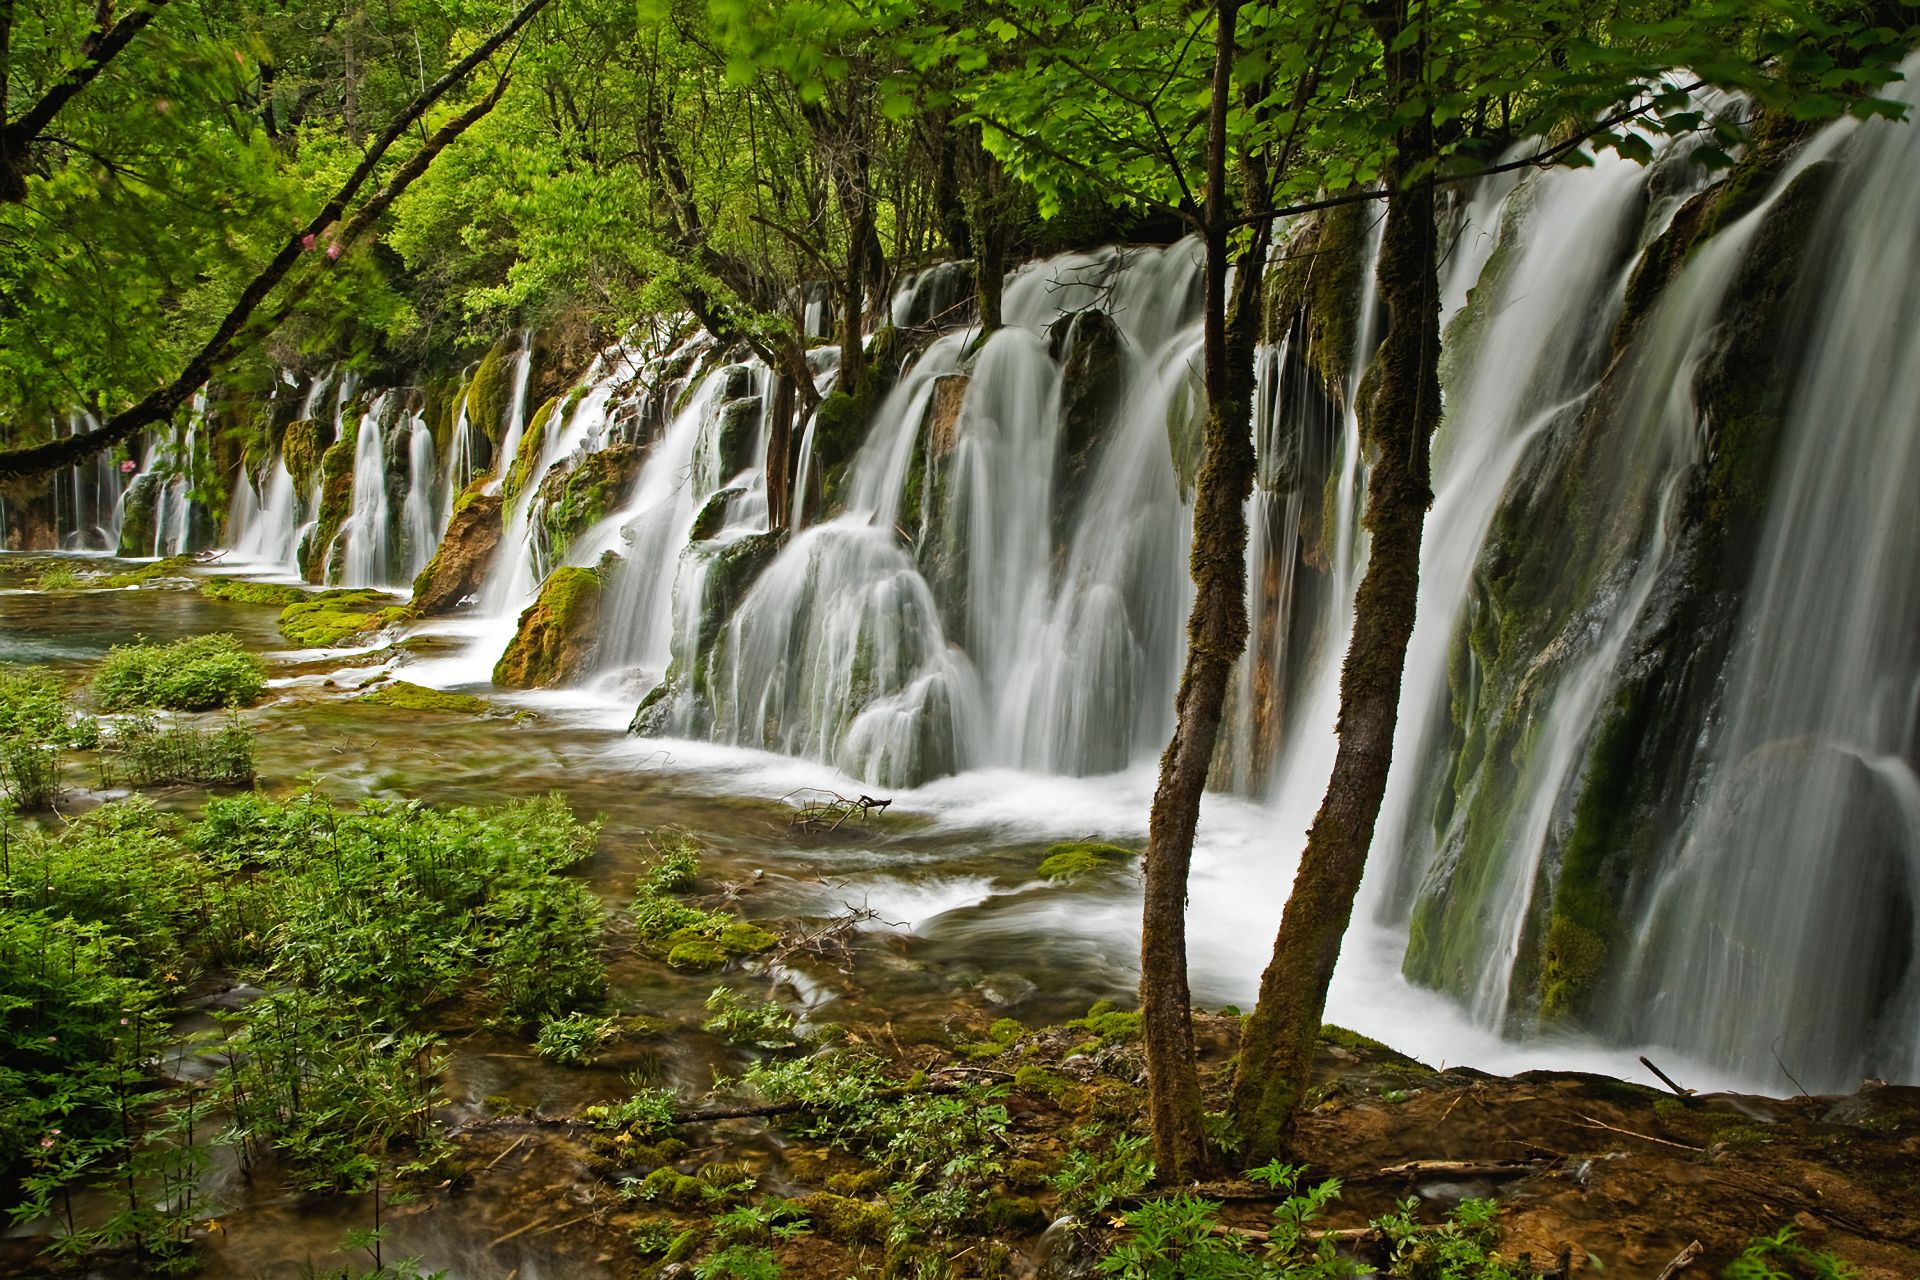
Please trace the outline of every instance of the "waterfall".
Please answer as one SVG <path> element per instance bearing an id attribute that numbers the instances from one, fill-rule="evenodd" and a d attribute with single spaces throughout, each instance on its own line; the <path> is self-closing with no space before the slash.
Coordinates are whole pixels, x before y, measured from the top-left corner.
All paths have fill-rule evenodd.
<path id="1" fill-rule="evenodd" d="M 421 413 L 415 413 L 411 418 L 408 431 L 408 489 L 403 508 L 402 537 L 404 580 L 410 583 L 431 559 L 450 506 L 443 510 L 438 497 L 438 466 L 432 433 Z"/>
<path id="2" fill-rule="evenodd" d="M 233 520 L 233 551 L 236 561 L 265 568 L 273 573 L 292 574 L 297 571 L 295 557 L 298 540 L 299 501 L 294 482 L 280 454 L 276 453 L 263 475 L 263 484 L 256 490 L 251 476 L 242 469 Z"/>
<path id="3" fill-rule="evenodd" d="M 344 543 L 342 586 L 367 587 L 387 585 L 392 576 L 389 554 L 390 529 L 385 450 L 381 422 L 389 394 L 379 394 L 361 416 L 356 437 L 350 513 L 338 536 Z"/>
<path id="4" fill-rule="evenodd" d="M 516 353 L 511 393 L 499 447 L 495 454 L 494 479 L 489 489 L 497 491 L 507 471 L 515 462 L 526 426 L 527 397 L 530 383 L 533 352 L 533 335 L 531 330 L 522 330 L 520 337 L 520 348 Z M 472 449 L 470 425 L 466 448 Z M 464 422 L 465 408 L 463 403 L 461 415 Z"/>
<path id="5" fill-rule="evenodd" d="M 1615 997 L 1615 1031 L 1688 1047 L 1755 1079 L 1790 1071 L 1814 1091 L 1850 1088 L 1865 1074 L 1905 1082 L 1920 1078 L 1920 781 L 1920 664 L 1912 638 L 1920 632 L 1920 585 L 1911 550 L 1920 544 L 1920 426 L 1920 304 L 1911 285 L 1920 266 L 1920 136 L 1913 125 L 1877 122 L 1854 127 L 1843 177 L 1829 196 L 1817 239 L 1827 252 L 1808 273 L 1820 283 L 1804 338 L 1804 372 L 1786 412 L 1784 450 L 1760 545 L 1706 784 L 1679 846 L 1642 912 L 1631 973 Z M 1896 88 L 1902 102 L 1917 102 L 1912 78 Z"/>

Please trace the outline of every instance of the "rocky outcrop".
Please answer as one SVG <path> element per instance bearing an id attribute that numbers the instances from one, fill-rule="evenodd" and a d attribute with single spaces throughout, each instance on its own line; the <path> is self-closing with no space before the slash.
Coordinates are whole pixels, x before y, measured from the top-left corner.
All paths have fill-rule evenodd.
<path id="1" fill-rule="evenodd" d="M 1108 313 L 1092 307 L 1060 318 L 1049 330 L 1049 351 L 1062 367 L 1059 444 L 1055 471 L 1058 496 L 1054 509 L 1056 542 L 1063 542 L 1084 493 L 1100 431 L 1115 420 L 1126 378 L 1126 339 Z"/>
<path id="2" fill-rule="evenodd" d="M 306 582 L 320 583 L 336 577 L 344 546 L 338 545 L 338 535 L 351 512 L 356 445 L 353 437 L 347 437 L 328 447 L 320 457 L 320 498 L 315 522 L 297 551 L 299 568 Z"/>
<path id="3" fill-rule="evenodd" d="M 603 587 L 600 571 L 591 568 L 561 567 L 548 576 L 534 604 L 521 614 L 516 635 L 494 668 L 493 681 L 504 688 L 526 689 L 552 687 L 587 671 L 597 646 Z"/>
<path id="4" fill-rule="evenodd" d="M 563 562 L 576 538 L 620 506 L 631 490 L 645 456 L 640 447 L 622 443 L 588 454 L 567 470 L 556 468 L 543 480 L 535 503 L 538 514 L 535 527 L 544 564 Z"/>
<path id="5" fill-rule="evenodd" d="M 463 602 L 478 593 L 497 550 L 502 534 L 503 499 L 497 494 L 483 493 L 484 478 L 475 481 L 457 501 L 436 554 L 413 583 L 413 607 L 420 616 L 437 616 L 451 613 Z"/>

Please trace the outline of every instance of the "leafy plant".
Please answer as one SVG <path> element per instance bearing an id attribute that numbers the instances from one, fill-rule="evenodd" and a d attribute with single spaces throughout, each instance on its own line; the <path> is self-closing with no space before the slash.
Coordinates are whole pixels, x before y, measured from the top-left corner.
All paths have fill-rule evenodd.
<path id="1" fill-rule="evenodd" d="M 1797 1229 L 1791 1224 L 1787 1224 L 1771 1235 L 1753 1237 L 1738 1256 L 1721 1273 L 1728 1280 L 1852 1280 L 1859 1275 L 1859 1269 L 1830 1251 L 1812 1249 L 1799 1242 Z"/>
<path id="2" fill-rule="evenodd" d="M 237 714 L 230 713 L 217 729 L 203 729 L 191 724 L 162 721 L 147 712 L 134 712 L 114 723 L 101 764 L 103 785 L 123 784 L 138 787 L 180 784 L 243 786 L 251 784 L 255 776 L 254 733 Z"/>
<path id="3" fill-rule="evenodd" d="M 258 700 L 265 688 L 264 665 L 229 633 L 212 633 L 165 644 L 137 643 L 112 647 L 94 676 L 92 688 L 103 709 L 118 710 L 146 707 L 188 711 L 251 705 Z"/>
<path id="4" fill-rule="evenodd" d="M 591 1062 L 601 1046 L 611 1039 L 617 1026 L 615 1018 L 595 1018 L 583 1013 L 576 1012 L 547 1019 L 541 1023 L 534 1045 L 536 1053 L 545 1058 L 566 1065 L 577 1065 Z"/>
<path id="5" fill-rule="evenodd" d="M 802 1037 L 796 1033 L 794 1015 L 777 1001 L 771 1000 L 757 1004 L 748 1003 L 730 988 L 724 986 L 715 988 L 705 1004 L 711 1015 L 702 1024 L 704 1029 L 719 1035 L 732 1043 L 772 1049 L 793 1047 L 801 1042 Z"/>

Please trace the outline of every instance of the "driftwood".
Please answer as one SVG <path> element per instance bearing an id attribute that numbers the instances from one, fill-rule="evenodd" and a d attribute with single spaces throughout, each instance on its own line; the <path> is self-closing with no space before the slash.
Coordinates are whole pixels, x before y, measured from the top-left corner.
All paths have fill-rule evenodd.
<path id="1" fill-rule="evenodd" d="M 1645 1055 L 1640 1055 L 1638 1061 L 1656 1076 L 1675 1094 L 1681 1098 L 1691 1100 L 1697 1092 L 1693 1089 L 1683 1088 Z"/>
<path id="2" fill-rule="evenodd" d="M 800 796 L 810 796 L 815 798 L 803 802 L 788 821 L 789 834 L 815 834 L 835 831 L 851 820 L 865 821 L 873 812 L 885 812 L 892 803 L 891 799 L 877 799 L 863 794 L 851 799 L 834 792 L 809 788 L 790 793 L 782 799 L 791 801 Z"/>
<path id="3" fill-rule="evenodd" d="M 1379 1169 L 1377 1177 L 1406 1179 L 1450 1177 L 1492 1178 L 1496 1179 L 1528 1177 L 1544 1171 L 1552 1162 L 1546 1161 L 1511 1161 L 1416 1160 Z"/>
<path id="4" fill-rule="evenodd" d="M 1703 1253 L 1703 1246 L 1698 1240 L 1694 1240 L 1669 1262 L 1659 1275 L 1658 1280 L 1670 1280 L 1692 1264 Z"/>

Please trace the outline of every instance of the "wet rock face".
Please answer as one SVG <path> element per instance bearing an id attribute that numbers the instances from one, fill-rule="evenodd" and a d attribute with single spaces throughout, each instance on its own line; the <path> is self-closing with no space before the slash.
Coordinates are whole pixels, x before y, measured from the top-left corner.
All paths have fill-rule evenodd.
<path id="1" fill-rule="evenodd" d="M 356 447 L 355 439 L 350 436 L 329 446 L 320 457 L 320 495 L 316 523 L 298 550 L 298 561 L 303 576 L 308 582 L 320 583 L 328 580 L 340 567 L 336 562 L 343 558 L 345 548 L 337 536 L 351 513 Z"/>
<path id="2" fill-rule="evenodd" d="M 645 455 L 643 450 L 633 444 L 616 444 L 582 457 L 577 464 L 566 470 L 555 469 L 542 481 L 536 502 L 540 514 L 536 528 L 544 542 L 542 552 L 548 564 L 564 560 L 574 540 L 618 507 L 631 489 Z"/>
<path id="3" fill-rule="evenodd" d="M 118 551 L 121 556 L 151 555 L 154 546 L 156 510 L 159 492 L 165 478 L 150 472 L 137 476 L 124 494 L 122 509 L 123 518 Z"/>
<path id="4" fill-rule="evenodd" d="M 934 458 L 943 458 L 951 453 L 958 439 L 960 414 L 970 380 L 968 375 L 961 373 L 941 375 L 935 382 L 928 407 L 927 447 Z"/>
<path id="5" fill-rule="evenodd" d="M 1056 466 L 1060 495 L 1056 508 L 1056 522 L 1064 526 L 1078 508 L 1102 426 L 1116 420 L 1126 372 L 1126 341 L 1117 324 L 1103 310 L 1089 309 L 1060 318 L 1049 330 L 1049 351 L 1062 366 L 1059 454 Z"/>
<path id="6" fill-rule="evenodd" d="M 502 535 L 502 497 L 479 492 L 480 481 L 466 492 L 457 503 L 437 552 L 414 583 L 414 608 L 422 617 L 450 614 L 461 602 L 477 593 L 495 554 Z"/>
<path id="7" fill-rule="evenodd" d="M 597 645 L 603 588 L 600 575 L 594 568 L 562 567 L 549 576 L 534 604 L 521 614 L 517 633 L 494 669 L 493 682 L 507 688 L 543 688 L 563 683 L 587 670 Z"/>

